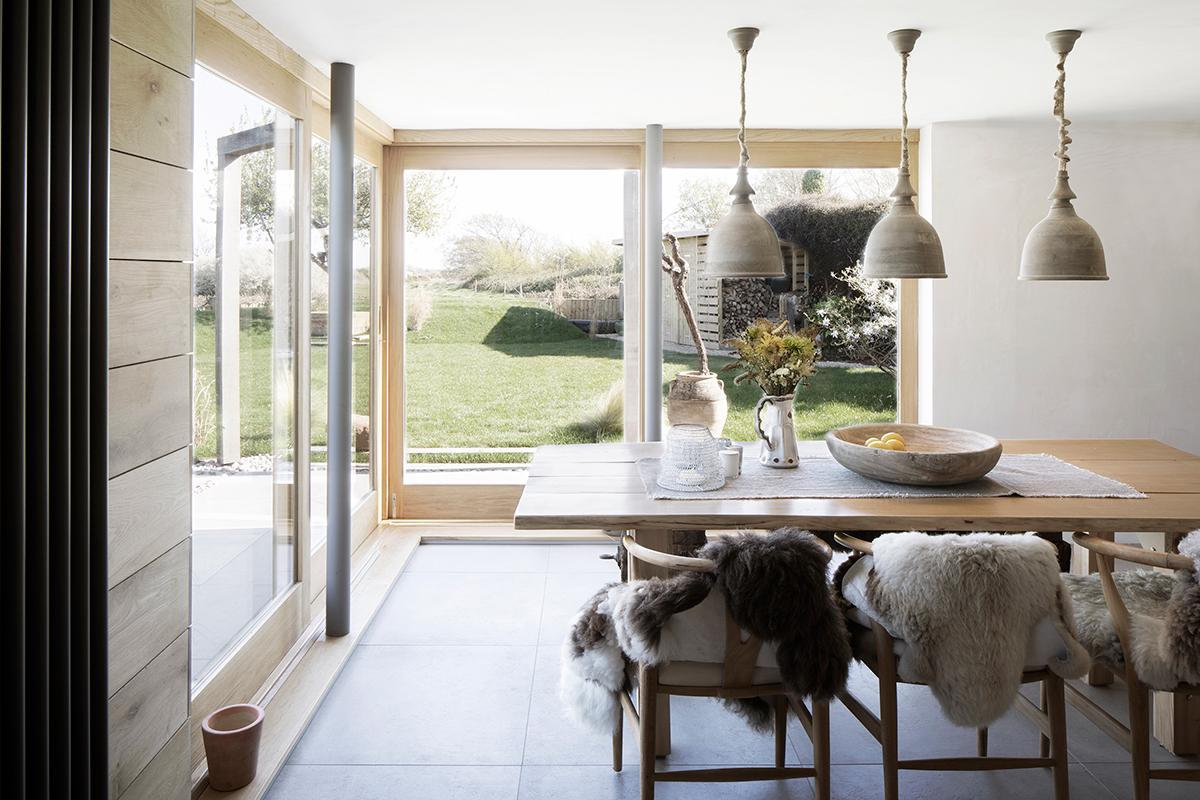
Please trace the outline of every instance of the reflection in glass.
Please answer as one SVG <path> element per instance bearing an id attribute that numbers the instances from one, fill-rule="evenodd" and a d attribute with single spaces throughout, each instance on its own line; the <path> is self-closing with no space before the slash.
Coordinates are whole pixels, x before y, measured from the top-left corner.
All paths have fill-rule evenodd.
<path id="1" fill-rule="evenodd" d="M 294 287 L 296 122 L 281 111 L 210 72 L 197 67 L 195 80 L 194 307 L 192 681 L 199 681 L 267 605 L 294 581 L 295 341 Z"/>

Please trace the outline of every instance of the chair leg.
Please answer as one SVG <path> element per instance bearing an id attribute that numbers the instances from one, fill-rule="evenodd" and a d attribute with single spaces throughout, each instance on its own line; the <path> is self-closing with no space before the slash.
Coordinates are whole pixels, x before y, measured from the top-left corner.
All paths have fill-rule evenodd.
<path id="1" fill-rule="evenodd" d="M 1131 737 L 1131 754 L 1134 800 L 1149 800 L 1150 794 L 1150 702 L 1149 689 L 1137 678 L 1135 670 L 1127 666 L 1126 671 L 1126 683 L 1128 695 L 1129 724 Z"/>
<path id="2" fill-rule="evenodd" d="M 1055 800 L 1069 800 L 1069 781 L 1067 739 L 1066 704 L 1063 678 L 1056 675 L 1051 675 L 1042 681 L 1047 703 L 1050 728 L 1050 751 L 1054 764 L 1052 768 Z"/>
<path id="3" fill-rule="evenodd" d="M 899 776 L 898 759 L 898 725 L 896 664 L 891 638 L 882 627 L 875 623 L 873 627 L 876 641 L 876 651 L 880 700 L 881 741 L 883 768 L 884 800 L 899 800 L 898 781 Z"/>
<path id="4" fill-rule="evenodd" d="M 813 735 L 812 739 L 814 768 L 816 772 L 815 781 L 815 800 L 830 800 L 830 716 L 828 700 L 812 700 L 812 719 Z"/>
<path id="5" fill-rule="evenodd" d="M 787 723 L 788 705 L 786 696 L 779 695 L 774 698 L 775 716 L 775 766 L 781 768 L 786 765 L 787 733 Z"/>
<path id="6" fill-rule="evenodd" d="M 988 757 L 988 745 L 989 731 L 988 727 L 981 727 L 977 729 L 977 757 Z"/>
<path id="7" fill-rule="evenodd" d="M 1039 756 L 1045 758 L 1050 757 L 1050 740 L 1046 735 L 1039 732 Z M 1039 682 L 1039 705 L 1042 712 L 1048 714 L 1047 693 L 1045 682 Z"/>
<path id="8" fill-rule="evenodd" d="M 616 711 L 612 736 L 612 767 L 615 773 L 622 771 L 623 765 L 623 734 L 624 712 L 622 705 L 618 703 Z M 624 692 L 624 688 L 620 691 Z"/>
<path id="9" fill-rule="evenodd" d="M 640 759 L 639 768 L 641 800 L 653 800 L 655 790 L 654 779 L 655 765 L 657 692 L 657 669 L 639 665 L 638 705 L 640 720 L 639 727 L 639 749 Z"/>

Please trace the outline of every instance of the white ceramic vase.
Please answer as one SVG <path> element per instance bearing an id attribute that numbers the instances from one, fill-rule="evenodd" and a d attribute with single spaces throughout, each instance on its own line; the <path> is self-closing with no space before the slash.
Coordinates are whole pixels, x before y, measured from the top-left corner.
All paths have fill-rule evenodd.
<path id="1" fill-rule="evenodd" d="M 798 467 L 798 453 L 793 420 L 793 394 L 781 396 L 764 395 L 757 403 L 754 412 L 754 420 L 755 430 L 762 442 L 759 461 L 763 466 L 785 469 Z"/>

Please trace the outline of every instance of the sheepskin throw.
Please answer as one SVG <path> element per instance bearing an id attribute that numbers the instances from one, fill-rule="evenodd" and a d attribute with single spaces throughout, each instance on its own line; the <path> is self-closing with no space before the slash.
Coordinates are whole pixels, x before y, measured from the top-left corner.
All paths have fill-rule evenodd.
<path id="1" fill-rule="evenodd" d="M 1036 536 L 1003 534 L 935 535 L 911 532 L 882 535 L 873 541 L 873 565 L 866 583 L 866 598 L 872 610 L 895 638 L 905 641 L 899 655 L 898 673 L 905 680 L 928 684 L 948 719 L 961 726 L 982 727 L 1003 716 L 1015 699 L 1025 666 L 1026 655 L 1036 627 L 1049 617 L 1063 643 L 1061 654 L 1045 666 L 1067 679 L 1081 676 L 1090 664 L 1087 654 L 1073 634 L 1070 598 L 1061 583 L 1056 549 Z"/>
<path id="2" fill-rule="evenodd" d="M 1154 570 L 1121 570 L 1114 572 L 1114 581 L 1130 615 L 1132 663 L 1141 681 L 1156 689 L 1169 690 L 1181 684 L 1200 685 L 1200 531 L 1193 531 L 1179 545 L 1180 553 L 1192 559 L 1197 569 L 1177 571 L 1174 576 Z M 1063 579 L 1073 598 L 1076 627 L 1080 640 L 1098 662 L 1118 671 L 1124 670 L 1125 656 L 1106 604 L 1098 574 L 1084 576 L 1064 575 Z"/>
<path id="3" fill-rule="evenodd" d="M 738 627 L 772 646 L 782 685 L 792 694 L 829 699 L 844 687 L 851 655 L 848 632 L 825 575 L 829 554 L 812 535 L 789 527 L 765 535 L 741 534 L 707 543 L 697 555 L 715 561 L 714 573 L 685 572 L 667 579 L 654 578 L 607 585 L 591 598 L 573 619 L 563 646 L 560 694 L 567 709 L 578 721 L 598 731 L 611 732 L 619 711 L 619 693 L 626 683 L 626 659 L 659 668 L 682 656 L 688 643 L 666 629 L 672 616 L 703 605 L 719 610 L 722 631 L 725 607 Z M 756 698 L 727 703 L 754 727 L 770 729 L 771 711 L 765 702 Z M 705 602 L 715 591 L 723 602 Z"/>

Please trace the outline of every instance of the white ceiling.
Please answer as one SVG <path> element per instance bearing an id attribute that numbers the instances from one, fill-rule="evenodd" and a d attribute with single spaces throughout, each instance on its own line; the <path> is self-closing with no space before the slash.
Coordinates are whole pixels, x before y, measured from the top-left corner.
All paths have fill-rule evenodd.
<path id="1" fill-rule="evenodd" d="M 732 127 L 736 122 L 737 57 L 724 32 L 737 25 L 757 25 L 763 32 L 750 56 L 748 124 L 752 127 L 892 127 L 898 124 L 898 63 L 884 34 L 895 27 L 923 28 L 910 66 L 910 118 L 913 125 L 945 120 L 1026 118 L 1050 114 L 1055 59 L 1042 35 L 1051 30 L 1075 26 L 1085 32 L 1068 61 L 1067 110 L 1072 118 L 1200 120 L 1200 2 L 1196 0 L 926 0 L 918 2 L 891 0 L 589 0 L 239 0 L 242 7 L 289 45 L 323 69 L 336 59 L 356 64 L 358 99 L 397 128 L 507 127 L 640 127 L 653 121 L 674 127 Z"/>

